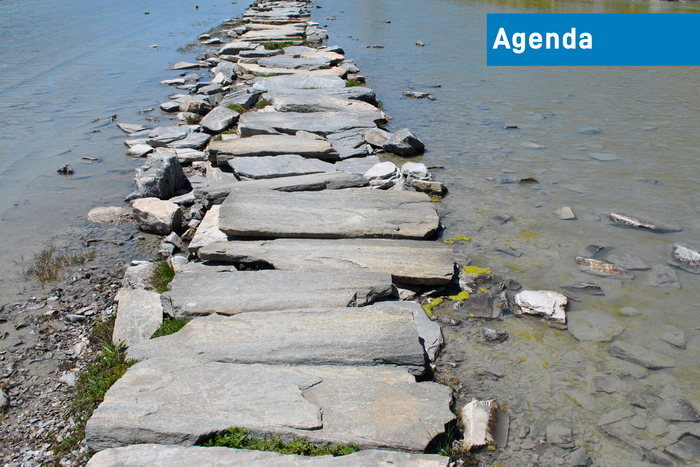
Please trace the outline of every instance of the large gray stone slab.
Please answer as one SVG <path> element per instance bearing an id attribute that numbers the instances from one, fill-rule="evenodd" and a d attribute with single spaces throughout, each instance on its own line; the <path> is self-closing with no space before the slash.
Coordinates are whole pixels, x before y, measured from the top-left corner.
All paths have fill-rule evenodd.
<path id="1" fill-rule="evenodd" d="M 391 273 L 394 282 L 400 283 L 433 285 L 450 283 L 454 274 L 454 262 L 453 253 L 450 247 L 441 243 L 411 240 L 361 239 L 343 239 L 327 240 L 305 239 L 279 239 L 273 240 L 219 242 L 211 243 L 199 251 L 201 259 L 209 261 L 255 264 L 266 263 L 279 270 L 300 271 L 374 271 Z"/>
<path id="2" fill-rule="evenodd" d="M 201 121 L 202 128 L 209 133 L 219 133 L 227 129 L 231 126 L 236 123 L 239 117 L 239 113 L 232 110 L 224 105 L 220 105 L 207 114 Z"/>
<path id="3" fill-rule="evenodd" d="M 298 92 L 285 94 L 278 92 L 268 93 L 268 99 L 276 111 L 281 112 L 298 112 L 303 113 L 326 112 L 374 112 L 378 109 L 369 103 L 358 100 L 352 100 L 344 97 L 310 92 L 302 93 Z"/>
<path id="4" fill-rule="evenodd" d="M 374 128 L 385 121 L 385 116 L 379 109 L 374 112 L 353 113 L 349 112 L 326 112 L 306 113 L 284 112 L 251 112 L 241 115 L 239 122 L 239 133 L 243 136 L 249 136 L 248 127 L 264 126 L 273 128 L 280 133 L 293 134 L 300 130 L 325 135 L 356 129 L 369 129 Z"/>
<path id="5" fill-rule="evenodd" d="M 213 205 L 207 212 L 197 228 L 194 236 L 188 246 L 189 251 L 196 252 L 201 248 L 215 242 L 225 241 L 228 236 L 219 230 L 219 205 Z"/>
<path id="6" fill-rule="evenodd" d="M 326 160 L 338 160 L 338 155 L 329 142 L 324 140 L 317 140 L 299 136 L 285 135 L 256 135 L 250 137 L 234 139 L 223 141 L 213 141 L 209 147 L 210 155 L 216 157 L 217 165 L 225 165 L 229 159 L 236 157 L 250 157 L 271 156 L 295 154 L 304 157 Z"/>
<path id="7" fill-rule="evenodd" d="M 171 335 L 146 341 L 128 350 L 129 357 L 140 361 L 156 358 L 189 358 L 230 363 L 246 363 L 371 366 L 385 364 L 408 367 L 413 374 L 423 374 L 426 362 L 413 317 L 413 310 L 399 302 L 386 302 L 358 308 L 318 308 L 295 310 L 273 311 L 262 313 L 244 313 L 233 316 L 211 315 L 193 319 L 180 331 Z"/>
<path id="8" fill-rule="evenodd" d="M 86 425 L 86 440 L 90 449 L 97 451 L 129 444 L 151 443 L 190 446 L 214 434 L 234 426 L 245 427 L 258 436 L 272 432 L 284 435 L 306 436 L 312 442 L 354 442 L 365 448 L 385 448 L 417 452 L 423 451 L 433 438 L 443 432 L 446 424 L 455 418 L 449 408 L 453 393 L 449 387 L 431 382 L 418 383 L 405 369 L 387 366 L 372 367 L 322 366 L 245 365 L 182 359 L 151 359 L 132 366 L 122 378 L 113 385 Z"/>
<path id="9" fill-rule="evenodd" d="M 239 37 L 240 40 L 247 41 L 278 41 L 299 40 L 303 40 L 304 34 L 304 29 L 292 26 L 284 26 L 279 28 L 262 30 L 257 30 L 249 31 Z"/>
<path id="10" fill-rule="evenodd" d="M 333 90 L 352 89 L 345 87 L 346 83 L 343 79 L 333 76 L 305 75 L 287 75 L 283 76 L 266 77 L 255 82 L 253 89 L 261 92 L 265 92 L 274 89 L 283 89 L 286 93 L 288 89 L 308 90 Z"/>
<path id="11" fill-rule="evenodd" d="M 228 164 L 239 177 L 260 179 L 304 175 L 317 173 L 332 172 L 336 171 L 334 164 L 314 159 L 308 159 L 298 155 L 280 155 L 278 156 L 250 157 L 237 157 L 228 160 Z"/>
<path id="12" fill-rule="evenodd" d="M 312 174 L 299 176 L 257 180 L 234 183 L 218 184 L 195 189 L 195 198 L 209 201 L 220 205 L 231 192 L 249 192 L 263 189 L 289 192 L 304 191 L 337 190 L 342 189 L 368 186 L 369 181 L 361 175 L 338 172 Z"/>
<path id="13" fill-rule="evenodd" d="M 614 357 L 637 364 L 649 369 L 655 369 L 670 368 L 675 366 L 674 362 L 663 356 L 655 354 L 651 351 L 638 346 L 620 341 L 614 341 L 609 348 L 610 354 Z"/>
<path id="14" fill-rule="evenodd" d="M 312 88 L 301 89 L 284 87 L 284 83 L 265 82 L 268 80 L 274 80 L 283 78 L 302 77 L 302 75 L 287 75 L 283 76 L 265 78 L 253 86 L 254 90 L 259 88 L 265 91 L 265 95 L 268 101 L 272 101 L 272 99 L 318 99 L 327 97 L 346 100 L 362 101 L 373 105 L 377 104 L 376 95 L 371 89 L 361 86 L 347 88 L 345 87 L 325 89 L 321 88 Z M 330 77 L 339 80 L 344 83 L 342 79 L 334 77 Z"/>
<path id="15" fill-rule="evenodd" d="M 172 142 L 167 145 L 168 148 L 177 149 L 191 149 L 200 150 L 205 148 L 211 137 L 209 134 L 203 133 L 189 133 L 185 138 L 178 140 Z"/>
<path id="16" fill-rule="evenodd" d="M 614 318 L 599 312 L 583 310 L 582 311 L 570 312 L 567 317 L 568 321 L 568 330 L 579 341 L 584 342 L 588 341 L 603 342 L 611 341 L 615 337 L 619 335 L 624 331 L 624 327 L 619 324 Z"/>
<path id="17" fill-rule="evenodd" d="M 372 147 L 367 143 L 362 135 L 363 131 L 351 130 L 338 133 L 330 134 L 327 138 L 330 143 L 339 155 L 340 159 L 344 159 L 367 156 L 372 152 Z"/>
<path id="18" fill-rule="evenodd" d="M 232 104 L 237 105 L 250 109 L 258 100 L 261 93 L 258 91 L 252 91 L 249 89 L 244 89 L 235 91 L 225 96 L 221 104 L 223 106 L 227 106 Z"/>
<path id="19" fill-rule="evenodd" d="M 127 347 L 131 347 L 149 339 L 161 327 L 163 320 L 163 309 L 160 299 L 160 294 L 142 289 L 136 289 L 122 288 L 119 293 L 119 304 L 113 332 L 113 341 L 116 345 L 123 341 Z"/>
<path id="20" fill-rule="evenodd" d="M 138 196 L 142 198 L 151 198 L 168 199 L 174 196 L 175 192 L 184 186 L 184 177 L 180 163 L 176 151 L 172 149 L 158 148 L 155 152 L 148 155 L 145 164 L 141 167 L 136 169 L 135 182 Z"/>
<path id="21" fill-rule="evenodd" d="M 329 190 L 322 192 L 283 192 L 271 190 L 267 193 L 232 191 L 220 209 L 220 229 L 229 236 L 268 238 L 389 238 L 422 239 L 432 236 L 438 228 L 439 220 L 434 206 L 426 194 L 413 192 L 350 189 L 346 190 Z"/>
<path id="22" fill-rule="evenodd" d="M 169 291 L 162 295 L 171 301 L 174 314 L 179 317 L 192 317 L 216 313 L 228 315 L 246 312 L 255 312 L 302 308 L 362 306 L 392 294 L 391 275 L 387 273 L 365 272 L 339 272 L 335 273 L 265 270 L 210 273 L 178 273 L 169 285 Z"/>
<path id="23" fill-rule="evenodd" d="M 378 156 L 366 156 L 368 157 L 351 158 L 339 161 L 335 163 L 336 169 L 347 173 L 359 174 L 363 174 L 365 173 L 376 164 L 380 163 L 380 160 Z"/>
<path id="24" fill-rule="evenodd" d="M 284 455 L 280 453 L 233 449 L 221 447 L 207 448 L 149 444 L 151 445 L 135 445 L 105 450 L 94 455 L 88 463 L 88 467 L 191 467 L 195 465 L 225 467 L 246 467 L 255 466 L 278 467 L 358 467 L 381 466 L 424 467 L 447 467 L 450 458 L 434 454 L 419 454 L 374 450 L 359 451 L 349 455 L 336 457 L 330 456 L 319 456 L 311 457 L 291 455 Z"/>

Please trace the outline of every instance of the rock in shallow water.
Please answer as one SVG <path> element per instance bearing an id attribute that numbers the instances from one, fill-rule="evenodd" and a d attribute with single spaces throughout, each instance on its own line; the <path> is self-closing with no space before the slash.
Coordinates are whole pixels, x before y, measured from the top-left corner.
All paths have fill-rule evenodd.
<path id="1" fill-rule="evenodd" d="M 579 256 L 575 258 L 575 260 L 580 270 L 595 275 L 609 277 L 615 277 L 622 280 L 633 280 L 635 275 L 626 270 L 607 263 L 592 259 Z"/>
<path id="2" fill-rule="evenodd" d="M 566 327 L 566 314 L 565 309 L 568 302 L 567 297 L 559 293 L 551 291 L 523 291 L 515 295 L 515 313 L 520 315 L 524 314 L 542 317 L 550 323 L 560 327 Z"/>
<path id="3" fill-rule="evenodd" d="M 182 220 L 182 212 L 179 206 L 173 203 L 155 198 L 143 198 L 135 201 L 132 206 L 134 219 L 139 225 L 139 228 L 144 231 L 164 235 L 168 234 L 180 227 Z"/>
<path id="4" fill-rule="evenodd" d="M 642 259 L 635 255 L 631 254 L 612 254 L 608 255 L 606 259 L 610 262 L 619 267 L 630 270 L 646 270 L 650 268 L 647 264 L 642 261 Z"/>
<path id="5" fill-rule="evenodd" d="M 620 213 L 610 213 L 609 218 L 612 223 L 616 225 L 627 226 L 659 232 L 676 232 L 681 230 L 681 228 L 677 226 L 663 224 L 652 220 Z"/>
<path id="6" fill-rule="evenodd" d="M 119 224 L 128 221 L 132 216 L 132 210 L 126 207 L 109 206 L 105 207 L 97 207 L 90 210 L 87 215 L 87 221 L 102 224 Z"/>
<path id="7" fill-rule="evenodd" d="M 498 406 L 495 400 L 487 400 L 485 401 L 473 400 L 462 409 L 462 422 L 464 426 L 464 435 L 463 444 L 467 450 L 477 447 L 493 444 L 495 440 L 496 425 L 498 417 Z"/>
<path id="8" fill-rule="evenodd" d="M 669 264 L 676 266 L 688 272 L 695 274 L 700 274 L 700 252 L 682 244 L 674 244 L 672 247 L 669 261 Z"/>
<path id="9" fill-rule="evenodd" d="M 654 266 L 649 274 L 648 282 L 651 287 L 672 287 L 678 289 L 682 288 L 681 287 L 676 271 L 671 268 L 663 266 Z"/>
<path id="10" fill-rule="evenodd" d="M 568 330 L 578 341 L 585 342 L 593 341 L 596 342 L 605 342 L 610 341 L 624 331 L 624 327 L 617 323 L 615 319 L 602 313 L 591 311 L 576 311 L 568 314 Z"/>
<path id="11" fill-rule="evenodd" d="M 675 363 L 667 358 L 657 355 L 648 350 L 638 346 L 620 341 L 616 341 L 611 344 L 609 348 L 610 354 L 614 357 L 640 365 L 652 370 L 656 369 L 669 368 L 675 367 Z"/>

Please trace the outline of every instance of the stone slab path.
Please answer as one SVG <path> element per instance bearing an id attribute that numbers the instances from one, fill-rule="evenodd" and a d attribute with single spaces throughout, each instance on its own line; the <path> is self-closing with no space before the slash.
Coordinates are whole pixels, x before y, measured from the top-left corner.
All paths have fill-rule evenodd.
<path id="1" fill-rule="evenodd" d="M 418 383 L 405 369 L 386 366 L 377 367 L 245 365 L 184 359 L 155 359 L 137 363 L 114 385 L 86 425 L 86 442 L 95 451 L 131 444 L 155 443 L 191 446 L 218 432 L 222 432 L 233 426 L 245 427 L 253 433 L 261 436 L 271 432 L 289 435 L 306 436 L 311 442 L 355 442 L 365 448 L 391 448 L 411 452 L 423 451 L 429 443 L 456 416 L 448 409 L 452 395 L 449 387 L 431 382 Z"/>
<path id="2" fill-rule="evenodd" d="M 91 467 L 152 467 L 156 465 L 175 467 L 209 466 L 226 467 L 370 467 L 411 466 L 420 467 L 448 467 L 449 458 L 433 454 L 414 454 L 374 450 L 360 451 L 349 455 L 337 457 L 327 456 L 308 457 L 278 454 L 280 453 L 220 448 L 186 447 L 149 444 L 129 446 L 103 451 L 95 455 L 87 465 Z"/>
<path id="3" fill-rule="evenodd" d="M 257 135 L 246 138 L 233 139 L 225 141 L 213 141 L 209 147 L 210 155 L 215 156 L 218 165 L 225 165 L 228 160 L 237 157 L 271 156 L 295 154 L 300 156 L 325 160 L 337 160 L 339 157 L 328 141 L 289 135 Z"/>
<path id="4" fill-rule="evenodd" d="M 200 360 L 233 363 L 252 363 L 326 365 L 378 365 L 385 364 L 410 367 L 413 373 L 422 375 L 426 362 L 411 308 L 398 303 L 389 302 L 358 308 L 316 308 L 299 310 L 269 311 L 262 313 L 245 313 L 232 316 L 212 315 L 193 319 L 180 331 L 172 335 L 145 341 L 128 349 L 128 356 L 140 361 L 156 358 L 195 358 Z"/>
<path id="5" fill-rule="evenodd" d="M 228 164 L 237 176 L 258 179 L 284 177 L 337 171 L 335 165 L 327 162 L 311 159 L 307 159 L 297 155 L 282 155 L 278 156 L 254 157 L 239 157 L 228 160 Z"/>
<path id="6" fill-rule="evenodd" d="M 304 308 L 361 306 L 369 304 L 378 299 L 389 296 L 392 292 L 391 274 L 376 272 L 343 272 L 335 274 L 328 274 L 321 272 L 307 272 L 265 270 L 261 271 L 211 272 L 188 272 L 177 274 L 169 286 L 169 290 L 161 296 L 171 301 L 175 317 L 186 318 L 216 313 L 230 315 L 239 313 Z"/>
<path id="7" fill-rule="evenodd" d="M 232 192 L 221 207 L 219 216 L 220 230 L 230 236 L 273 238 L 293 237 L 298 238 L 390 238 L 423 239 L 431 236 L 437 231 L 439 220 L 435 207 L 426 194 L 414 192 L 349 189 L 318 192 L 297 192 L 291 193 L 275 191 L 261 192 Z"/>
<path id="8" fill-rule="evenodd" d="M 271 240 L 214 242 L 199 250 L 200 259 L 238 264 L 263 263 L 271 265 L 274 269 L 294 271 L 378 271 L 391 273 L 393 281 L 397 283 L 433 285 L 450 283 L 454 274 L 454 256 L 451 248 L 441 243 L 410 240 L 356 239 L 321 240 L 296 238 Z"/>
<path id="9" fill-rule="evenodd" d="M 306 113 L 284 112 L 251 112 L 241 115 L 239 119 L 239 132 L 242 137 L 251 136 L 257 132 L 257 128 L 262 127 L 272 128 L 278 132 L 292 135 L 299 131 L 305 131 L 325 136 L 329 134 L 358 129 L 364 129 L 369 130 L 376 127 L 378 123 L 382 123 L 385 119 L 383 112 L 376 110 L 376 112 L 353 113 L 349 112 L 326 112 Z"/>

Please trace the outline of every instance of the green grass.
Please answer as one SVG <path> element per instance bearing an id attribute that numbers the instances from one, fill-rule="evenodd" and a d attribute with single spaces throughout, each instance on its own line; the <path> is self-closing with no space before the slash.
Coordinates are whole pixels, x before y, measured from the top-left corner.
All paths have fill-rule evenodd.
<path id="1" fill-rule="evenodd" d="M 161 326 L 154 334 L 151 338 L 156 338 L 165 336 L 176 333 L 181 329 L 187 324 L 188 320 L 186 320 L 165 316 L 163 322 Z"/>
<path id="2" fill-rule="evenodd" d="M 269 105 L 271 103 L 264 99 L 262 99 L 256 103 L 255 106 L 257 109 L 261 109 Z"/>
<path id="3" fill-rule="evenodd" d="M 159 293 L 163 293 L 167 291 L 167 286 L 174 277 L 175 273 L 173 267 L 166 261 L 160 260 L 155 263 L 155 267 L 153 272 L 149 278 L 150 285 Z"/>
<path id="4" fill-rule="evenodd" d="M 273 41 L 265 43 L 265 49 L 268 50 L 282 50 L 285 48 L 293 45 L 293 42 L 276 42 Z"/>
<path id="5" fill-rule="evenodd" d="M 76 445 L 85 437 L 85 424 L 99 404 L 102 402 L 107 391 L 114 383 L 124 375 L 129 367 L 136 363 L 136 360 L 127 359 L 124 344 L 115 345 L 112 341 L 112 335 L 116 316 L 113 316 L 98 324 L 92 331 L 89 339 L 91 347 L 96 347 L 100 349 L 88 366 L 77 379 L 72 400 L 71 415 L 76 424 L 70 436 L 60 441 L 56 439 L 48 440 L 55 454 L 54 465 L 58 466 L 62 457 L 75 449 Z"/>
<path id="6" fill-rule="evenodd" d="M 236 427 L 232 427 L 226 432 L 217 436 L 204 445 L 208 447 L 227 447 L 237 449 L 243 449 L 263 451 L 272 451 L 284 454 L 292 454 L 306 456 L 320 456 L 324 455 L 341 456 L 353 453 L 359 450 L 359 447 L 353 443 L 346 444 L 326 443 L 322 445 L 316 445 L 309 442 L 307 438 L 300 438 L 294 437 L 289 441 L 285 441 L 278 435 L 267 435 L 262 438 L 251 435 L 248 429 Z"/>
<path id="7" fill-rule="evenodd" d="M 357 87 L 362 86 L 362 83 L 354 79 L 349 79 L 348 81 L 347 79 L 345 86 L 346 88 L 351 87 Z"/>
<path id="8" fill-rule="evenodd" d="M 186 121 L 188 125 L 194 125 L 199 124 L 202 120 L 202 116 L 200 115 L 196 115 L 194 116 L 190 116 L 186 117 Z"/>
<path id="9" fill-rule="evenodd" d="M 30 274 L 37 278 L 43 288 L 45 284 L 53 282 L 59 279 L 61 271 L 68 265 L 83 265 L 90 259 L 96 257 L 94 252 L 71 254 L 66 246 L 64 253 L 60 254 L 55 246 L 49 245 L 37 253 L 34 253 L 34 259 L 28 270 Z"/>
<path id="10" fill-rule="evenodd" d="M 222 135 L 235 134 L 239 133 L 238 132 L 236 128 L 231 128 L 227 130 L 226 130 L 215 136 L 213 140 L 216 141 L 221 141 L 222 139 Z"/>
<path id="11" fill-rule="evenodd" d="M 242 114 L 248 112 L 248 109 L 238 104 L 229 104 L 227 107 L 231 110 L 240 114 Z"/>

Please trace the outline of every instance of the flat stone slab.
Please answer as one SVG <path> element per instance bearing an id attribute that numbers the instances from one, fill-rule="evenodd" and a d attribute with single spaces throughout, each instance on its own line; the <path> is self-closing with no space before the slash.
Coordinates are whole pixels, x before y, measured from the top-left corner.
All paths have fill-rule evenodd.
<path id="1" fill-rule="evenodd" d="M 435 234 L 439 221 L 434 205 L 426 194 L 413 192 L 349 189 L 345 190 L 328 190 L 324 192 L 282 192 L 273 190 L 265 193 L 232 191 L 220 209 L 220 230 L 231 236 L 267 238 L 392 238 L 423 239 Z"/>
<path id="2" fill-rule="evenodd" d="M 281 76 L 267 77 L 257 82 L 253 85 L 253 89 L 259 91 L 268 91 L 272 89 L 284 89 L 285 91 L 289 89 L 308 90 L 331 90 L 356 89 L 354 88 L 346 88 L 346 83 L 343 79 L 334 76 L 312 75 L 285 75 Z"/>
<path id="3" fill-rule="evenodd" d="M 413 318 L 413 309 L 398 302 L 386 302 L 358 308 L 317 308 L 297 310 L 271 311 L 263 313 L 244 313 L 233 316 L 211 315 L 193 319 L 181 330 L 171 335 L 146 341 L 128 350 L 129 357 L 140 361 L 156 358 L 188 358 L 229 363 L 246 363 L 371 366 L 385 364 L 409 367 L 412 374 L 423 374 L 426 361 Z"/>
<path id="4" fill-rule="evenodd" d="M 252 63 L 239 63 L 237 64 L 243 73 L 250 74 L 258 76 L 262 75 L 267 76 L 277 75 L 298 74 L 318 76 L 327 76 L 343 78 L 347 76 L 348 71 L 346 68 L 336 67 L 310 70 L 299 68 L 265 67 Z"/>
<path id="5" fill-rule="evenodd" d="M 363 101 L 369 104 L 377 104 L 376 95 L 371 89 L 362 86 L 333 88 L 326 89 L 322 88 L 316 88 L 311 85 L 305 88 L 291 88 L 285 87 L 286 83 L 283 81 L 278 82 L 270 80 L 278 80 L 296 78 L 302 77 L 300 75 L 286 75 L 274 77 L 266 78 L 254 84 L 252 89 L 260 89 L 266 92 L 266 97 L 269 102 L 272 99 L 317 99 L 325 97 L 347 100 Z M 291 86 L 297 83 L 291 82 Z M 337 78 L 344 84 L 345 82 Z M 304 77 L 308 79 L 311 77 Z"/>
<path id="6" fill-rule="evenodd" d="M 213 185 L 194 190 L 195 198 L 207 200 L 219 205 L 231 192 L 247 192 L 259 190 L 276 190 L 288 192 L 303 191 L 316 191 L 330 189 L 334 190 L 368 186 L 369 181 L 361 175 L 338 172 L 312 174 L 299 176 L 257 180 Z"/>
<path id="7" fill-rule="evenodd" d="M 306 113 L 284 112 L 249 112 L 242 115 L 239 120 L 239 133 L 243 136 L 250 136 L 249 127 L 254 127 L 264 126 L 272 128 L 279 132 L 292 135 L 301 130 L 325 136 L 329 134 L 358 129 L 372 129 L 385 120 L 382 112 L 378 110 L 370 113 L 338 112 L 324 112 Z"/>
<path id="8" fill-rule="evenodd" d="M 340 96 L 336 96 L 318 93 L 313 95 L 310 91 L 304 94 L 299 92 L 284 94 L 277 92 L 268 93 L 269 99 L 275 110 L 279 112 L 299 112 L 303 113 L 326 112 L 366 112 L 371 113 L 376 112 L 379 110 L 369 103 L 357 100 L 353 100 Z"/>
<path id="9" fill-rule="evenodd" d="M 675 367 L 675 363 L 667 358 L 656 354 L 651 351 L 633 344 L 626 343 L 621 341 L 616 341 L 610 344 L 609 350 L 610 354 L 614 357 L 640 365 L 653 370 L 658 369 Z"/>
<path id="10" fill-rule="evenodd" d="M 570 312 L 567 317 L 568 321 L 568 331 L 579 341 L 584 342 L 588 341 L 603 342 L 611 341 L 615 337 L 619 335 L 624 331 L 624 327 L 619 324 L 615 319 L 605 314 L 593 311 L 581 310 L 583 311 Z"/>
<path id="11" fill-rule="evenodd" d="M 335 172 L 336 168 L 333 164 L 315 159 L 308 159 L 298 155 L 281 155 L 279 156 L 249 157 L 238 157 L 228 160 L 228 164 L 239 177 L 258 179 L 292 176 L 329 172 Z"/>
<path id="12" fill-rule="evenodd" d="M 118 344 L 122 341 L 129 347 L 149 339 L 160 327 L 163 322 L 163 309 L 160 298 L 160 294 L 142 289 L 134 289 L 124 288 L 120 290 L 118 309 L 113 332 L 113 343 Z"/>
<path id="13" fill-rule="evenodd" d="M 201 248 L 215 242 L 225 241 L 228 236 L 219 230 L 219 205 L 213 205 L 207 212 L 197 228 L 194 236 L 188 247 L 189 250 L 195 252 Z"/>
<path id="14" fill-rule="evenodd" d="M 304 38 L 304 29 L 291 26 L 272 29 L 249 31 L 239 37 L 240 40 L 247 41 L 278 41 L 299 40 Z"/>
<path id="15" fill-rule="evenodd" d="M 191 446 L 214 434 L 234 426 L 243 427 L 260 436 L 270 433 L 308 437 L 311 442 L 354 442 L 364 448 L 382 448 L 418 452 L 423 451 L 433 438 L 443 432 L 446 424 L 456 418 L 449 408 L 453 393 L 449 387 L 431 382 L 418 383 L 405 369 L 386 366 L 381 367 L 246 365 L 183 359 L 154 359 L 138 363 L 110 388 L 101 404 L 86 424 L 86 441 L 90 449 L 97 451 L 125 445 L 149 443 Z"/>
<path id="16" fill-rule="evenodd" d="M 448 467 L 449 458 L 435 454 L 415 454 L 375 450 L 359 451 L 349 455 L 336 457 L 330 456 L 317 456 L 313 457 L 279 454 L 281 453 L 233 449 L 221 447 L 189 447 L 152 444 L 148 445 L 135 445 L 105 450 L 94 455 L 88 463 L 88 467 L 191 467 L 195 465 L 225 467 L 245 467 L 256 466 L 277 467 L 349 467 L 393 465 L 407 467 Z"/>
<path id="17" fill-rule="evenodd" d="M 225 141 L 213 141 L 209 146 L 210 155 L 215 156 L 218 165 L 225 165 L 227 161 L 235 157 L 252 157 L 271 156 L 295 154 L 303 157 L 327 160 L 337 160 L 339 156 L 328 141 L 289 135 L 257 135 L 248 137 L 233 139 Z"/>
<path id="18" fill-rule="evenodd" d="M 301 308 L 365 306 L 380 298 L 388 296 L 392 293 L 391 275 L 387 273 L 363 272 L 341 272 L 330 274 L 323 272 L 307 272 L 264 270 L 209 273 L 178 273 L 169 285 L 169 291 L 161 295 L 171 300 L 174 314 L 180 318 L 206 315 L 214 313 L 229 315 L 246 312 L 270 311 Z"/>
<path id="19" fill-rule="evenodd" d="M 393 281 L 399 283 L 433 285 L 450 283 L 454 274 L 454 257 L 450 247 L 441 243 L 410 240 L 354 239 L 319 240 L 313 239 L 279 239 L 275 240 L 218 242 L 210 244 L 200 250 L 200 258 L 204 260 L 234 263 L 266 263 L 279 270 L 298 271 L 371 271 L 391 273 Z"/>

